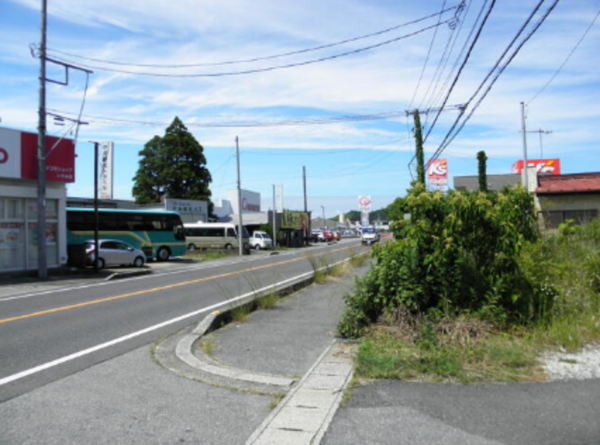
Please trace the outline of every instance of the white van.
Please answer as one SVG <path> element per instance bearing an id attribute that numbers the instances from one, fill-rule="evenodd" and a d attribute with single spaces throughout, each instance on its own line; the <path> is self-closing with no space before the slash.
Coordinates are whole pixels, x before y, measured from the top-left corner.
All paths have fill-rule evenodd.
<path id="1" fill-rule="evenodd" d="M 257 250 L 266 249 L 272 249 L 273 245 L 272 239 L 268 233 L 263 231 L 254 231 L 252 237 L 249 238 L 250 247 Z"/>
<path id="2" fill-rule="evenodd" d="M 211 223 L 200 222 L 196 223 L 184 223 L 184 230 L 186 238 L 187 249 L 193 251 L 200 249 L 221 249 L 228 250 L 239 249 L 237 233 L 237 225 L 230 223 Z M 249 235 L 247 229 L 243 226 L 243 241 L 244 251 L 249 251 Z"/>

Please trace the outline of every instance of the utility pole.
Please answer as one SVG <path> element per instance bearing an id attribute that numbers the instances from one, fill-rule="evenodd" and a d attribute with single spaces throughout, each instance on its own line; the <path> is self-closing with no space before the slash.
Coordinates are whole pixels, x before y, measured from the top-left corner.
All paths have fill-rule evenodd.
<path id="1" fill-rule="evenodd" d="M 38 238 L 38 277 L 43 279 L 47 278 L 47 260 L 46 237 L 46 90 L 45 86 L 46 78 L 46 57 L 47 13 L 47 0 L 42 0 L 41 23 L 40 60 L 38 128 L 38 161 L 37 184 L 38 200 L 37 198 Z"/>
<path id="2" fill-rule="evenodd" d="M 309 226 L 304 228 L 304 240 L 303 244 L 306 245 L 308 244 L 309 233 L 310 227 L 310 219 L 308 218 L 307 199 L 306 173 L 306 168 L 307 167 L 303 166 L 303 181 L 304 203 L 304 211 L 307 216 L 307 219 Z"/>
<path id="3" fill-rule="evenodd" d="M 415 135 L 416 149 L 417 171 L 417 179 L 422 185 L 426 186 L 425 179 L 424 154 L 423 149 L 423 143 L 422 130 L 419 111 L 415 109 L 414 113 Z"/>
<path id="4" fill-rule="evenodd" d="M 543 151 L 542 134 L 552 134 L 553 132 L 540 129 L 537 130 L 527 131 L 529 133 L 537 133 L 539 134 L 540 152 L 540 158 L 543 159 Z"/>
<path id="5" fill-rule="evenodd" d="M 277 246 L 277 236 L 276 215 L 276 185 L 273 185 L 273 237 L 273 244 L 275 250 Z"/>
<path id="6" fill-rule="evenodd" d="M 94 266 L 94 270 L 96 274 L 99 271 L 98 262 L 100 252 L 99 239 L 99 223 L 98 200 L 98 160 L 99 154 L 98 152 L 99 142 L 93 142 L 94 146 L 94 245 L 95 249 Z"/>
<path id="7" fill-rule="evenodd" d="M 242 213 L 241 183 L 240 164 L 239 144 L 239 140 L 236 135 L 236 148 L 237 170 L 237 180 L 238 202 L 238 235 L 239 251 L 239 255 L 242 256 L 243 254 L 243 236 Z"/>
<path id="8" fill-rule="evenodd" d="M 525 106 L 524 102 L 520 102 L 521 108 L 521 121 L 522 127 L 523 149 L 523 161 L 524 159 L 523 165 L 524 173 L 523 177 L 524 184 L 527 190 L 529 189 L 528 174 L 528 163 L 527 154 L 526 125 L 525 110 Z"/>
<path id="9" fill-rule="evenodd" d="M 322 213 L 323 225 L 324 223 L 324 229 L 327 229 L 327 227 L 325 219 L 325 210 L 324 206 L 321 205 Z"/>

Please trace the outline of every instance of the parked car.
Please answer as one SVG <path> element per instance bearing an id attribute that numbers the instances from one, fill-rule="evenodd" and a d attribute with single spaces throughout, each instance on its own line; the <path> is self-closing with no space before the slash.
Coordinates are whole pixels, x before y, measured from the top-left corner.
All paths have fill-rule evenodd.
<path id="1" fill-rule="evenodd" d="M 254 231 L 252 236 L 249 239 L 249 243 L 251 248 L 258 250 L 265 249 L 271 249 L 273 246 L 273 242 L 270 236 L 267 232 L 261 231 Z"/>
<path id="2" fill-rule="evenodd" d="M 98 241 L 99 246 L 98 263 L 98 268 L 101 269 L 110 265 L 132 265 L 136 267 L 142 267 L 145 263 L 146 256 L 142 251 L 122 241 L 107 239 L 102 239 Z M 86 263 L 93 266 L 97 251 L 94 240 L 85 241 Z"/>
<path id="3" fill-rule="evenodd" d="M 340 233 L 337 231 L 332 231 L 332 234 L 334 239 L 339 241 L 341 238 Z"/>
<path id="4" fill-rule="evenodd" d="M 375 228 L 363 228 L 361 234 L 361 240 L 362 244 L 364 244 L 369 245 L 380 241 L 380 236 L 378 232 Z"/>
<path id="5" fill-rule="evenodd" d="M 311 233 L 311 238 L 313 242 L 322 242 L 327 241 L 323 232 L 319 230 L 313 230 Z"/>
<path id="6" fill-rule="evenodd" d="M 330 231 L 325 231 L 323 232 L 325 237 L 326 241 L 333 241 L 334 239 L 333 233 Z"/>

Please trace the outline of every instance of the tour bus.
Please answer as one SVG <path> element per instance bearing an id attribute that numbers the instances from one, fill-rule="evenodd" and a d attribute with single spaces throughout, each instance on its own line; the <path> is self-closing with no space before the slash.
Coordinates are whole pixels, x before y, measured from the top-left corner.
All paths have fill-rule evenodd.
<path id="1" fill-rule="evenodd" d="M 183 256 L 186 252 L 186 241 L 182 222 L 178 213 L 167 211 L 135 210 L 125 209 L 98 209 L 98 227 L 100 239 L 114 239 L 123 241 L 142 251 L 148 259 L 156 259 L 160 261 L 166 261 L 172 256 Z M 94 238 L 95 221 L 93 208 L 67 208 L 67 241 L 69 245 L 80 245 Z"/>
<path id="2" fill-rule="evenodd" d="M 232 223 L 219 223 L 200 222 L 196 223 L 184 223 L 184 229 L 188 251 L 193 251 L 199 249 L 221 249 L 228 250 L 239 249 L 237 225 Z M 249 251 L 249 234 L 246 228 L 243 226 L 243 244 L 245 253 Z"/>

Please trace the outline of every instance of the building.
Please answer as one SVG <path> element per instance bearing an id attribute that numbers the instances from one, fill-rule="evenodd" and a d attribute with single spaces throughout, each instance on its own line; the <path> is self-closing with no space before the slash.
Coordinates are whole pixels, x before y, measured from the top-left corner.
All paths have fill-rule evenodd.
<path id="1" fill-rule="evenodd" d="M 488 190 L 497 192 L 507 186 L 511 187 L 522 183 L 521 174 L 502 174 L 498 175 L 487 175 Z M 454 189 L 461 191 L 467 191 L 472 192 L 479 191 L 479 176 L 455 176 L 453 180 Z"/>
<path id="2" fill-rule="evenodd" d="M 37 156 L 38 134 L 4 128 L 0 128 L 0 273 L 36 270 L 38 266 L 38 220 L 37 216 L 38 204 L 37 176 L 38 164 Z M 67 259 L 66 212 L 66 183 L 75 182 L 75 149 L 73 140 L 46 137 L 46 233 L 42 238 L 46 244 L 47 258 L 47 267 L 54 268 L 66 264 Z"/>
<path id="3" fill-rule="evenodd" d="M 577 224 L 586 223 L 600 215 L 600 173 L 595 173 L 587 173 L 538 176 L 538 184 L 535 193 L 536 204 L 546 228 L 555 228 L 566 220 L 574 220 Z"/>

